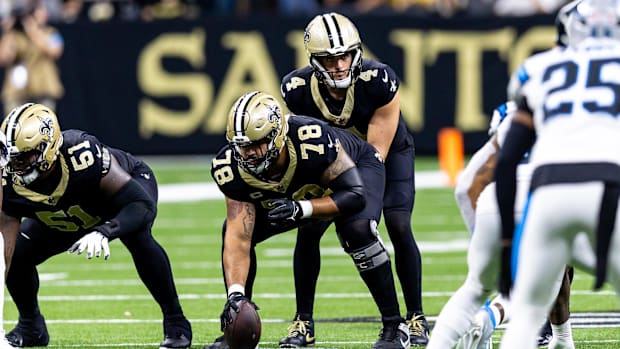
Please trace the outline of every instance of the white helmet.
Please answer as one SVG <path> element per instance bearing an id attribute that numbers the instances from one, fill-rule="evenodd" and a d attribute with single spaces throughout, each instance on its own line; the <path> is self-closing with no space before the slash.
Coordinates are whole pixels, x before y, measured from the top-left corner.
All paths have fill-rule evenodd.
<path id="1" fill-rule="evenodd" d="M 580 2 L 569 12 L 566 27 L 569 44 L 575 46 L 585 39 L 591 37 L 608 37 L 614 39 L 620 39 L 620 2 L 617 0 L 584 0 Z"/>

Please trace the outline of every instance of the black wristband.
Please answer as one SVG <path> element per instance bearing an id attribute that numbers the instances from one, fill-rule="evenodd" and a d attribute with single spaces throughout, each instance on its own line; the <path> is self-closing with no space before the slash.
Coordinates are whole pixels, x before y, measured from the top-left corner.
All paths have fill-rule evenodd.
<path id="1" fill-rule="evenodd" d="M 92 229 L 98 232 L 107 237 L 108 239 L 112 239 L 118 237 L 120 230 L 120 226 L 117 221 L 113 219 L 113 220 L 105 222 L 104 224 L 97 226 L 96 226 Z"/>

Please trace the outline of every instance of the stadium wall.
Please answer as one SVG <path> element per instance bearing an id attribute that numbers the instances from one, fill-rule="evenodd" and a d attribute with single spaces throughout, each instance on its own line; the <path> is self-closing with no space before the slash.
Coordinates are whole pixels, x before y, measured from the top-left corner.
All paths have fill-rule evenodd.
<path id="1" fill-rule="evenodd" d="M 224 141 L 225 120 L 230 106 L 239 95 L 249 90 L 260 89 L 279 96 L 279 79 L 290 70 L 308 64 L 303 47 L 303 29 L 309 18 L 250 17 L 245 19 L 211 17 L 193 21 L 83 23 L 57 25 L 65 39 L 65 49 L 60 65 L 66 93 L 57 108 L 63 128 L 82 128 L 95 134 L 105 142 L 142 155 L 207 154 L 215 153 Z M 403 16 L 365 16 L 354 19 L 361 31 L 365 55 L 385 62 L 393 67 L 402 80 L 401 91 L 402 114 L 415 137 L 417 154 L 437 154 L 437 132 L 444 127 L 456 127 L 463 131 L 466 152 L 472 152 L 485 141 L 489 117 L 495 107 L 505 100 L 507 83 L 511 72 L 529 55 L 552 46 L 556 40 L 552 17 L 473 19 L 426 19 Z"/>

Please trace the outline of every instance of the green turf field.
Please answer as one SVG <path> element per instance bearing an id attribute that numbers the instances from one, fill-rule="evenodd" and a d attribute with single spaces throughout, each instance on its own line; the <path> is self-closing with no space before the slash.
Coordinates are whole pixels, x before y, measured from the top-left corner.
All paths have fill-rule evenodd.
<path id="1" fill-rule="evenodd" d="M 157 348 L 162 338 L 161 317 L 158 307 L 138 278 L 130 257 L 119 241 L 111 243 L 111 256 L 109 260 L 86 260 L 83 256 L 67 255 L 57 256 L 41 266 L 40 306 L 47 320 L 51 348 Z M 224 204 L 219 200 L 192 202 L 160 203 L 154 234 L 167 251 L 171 261 L 182 304 L 194 328 L 194 348 L 199 348 L 219 335 L 219 315 L 225 300 L 219 259 L 221 226 L 224 215 Z M 349 257 L 342 251 L 333 232 L 322 240 L 323 261 L 315 309 L 317 348 L 370 348 L 382 326 L 377 322 L 378 312 Z M 451 294 L 462 283 L 466 271 L 464 250 L 468 237 L 449 188 L 418 190 L 412 224 L 423 255 L 424 269 L 423 286 L 425 312 L 433 319 Z M 254 300 L 261 308 L 260 312 L 263 322 L 262 348 L 275 348 L 279 339 L 286 334 L 286 328 L 295 311 L 292 272 L 292 252 L 295 236 L 292 232 L 275 237 L 260 245 L 257 251 L 259 264 Z M 577 348 L 620 348 L 620 329 L 617 319 L 598 318 L 617 327 L 582 327 L 596 320 L 590 313 L 618 311 L 618 302 L 609 287 L 598 293 L 591 292 L 592 278 L 577 271 L 571 301 L 576 323 L 582 324 L 573 331 Z M 202 159 L 177 161 L 150 159 L 161 184 L 209 181 L 209 161 Z M 18 319 L 14 304 L 9 299 L 5 307 L 5 329 L 10 330 Z M 418 159 L 417 170 L 437 170 L 435 159 Z M 501 330 L 493 337 L 497 345 Z M 382 239 L 389 241 L 385 232 Z"/>

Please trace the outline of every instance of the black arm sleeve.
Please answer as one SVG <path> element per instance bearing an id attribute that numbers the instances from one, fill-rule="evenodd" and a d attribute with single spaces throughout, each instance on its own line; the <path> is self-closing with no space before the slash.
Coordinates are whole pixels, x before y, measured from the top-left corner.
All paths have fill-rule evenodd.
<path id="1" fill-rule="evenodd" d="M 94 227 L 94 230 L 98 231 L 110 239 L 110 240 L 141 229 L 149 227 L 154 221 L 156 214 L 156 203 L 140 185 L 141 184 L 132 179 L 122 187 L 112 198 L 111 202 L 113 206 L 119 208 L 118 214 L 112 219 L 101 225 Z"/>
<path id="2" fill-rule="evenodd" d="M 349 215 L 354 214 L 360 211 L 365 207 L 366 201 L 362 179 L 357 168 L 356 167 L 352 167 L 341 174 L 336 178 L 330 182 L 329 187 L 333 192 L 330 196 L 335 203 L 339 210 L 340 215 Z"/>
<path id="3" fill-rule="evenodd" d="M 495 172 L 496 194 L 498 204 L 502 223 L 502 240 L 511 240 L 513 236 L 515 223 L 514 220 L 514 204 L 516 193 L 516 169 L 523 156 L 529 150 L 535 139 L 535 131 L 532 129 L 518 122 L 513 122 L 510 127 L 503 145 L 500 151 Z"/>

